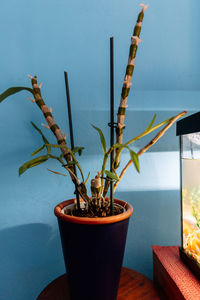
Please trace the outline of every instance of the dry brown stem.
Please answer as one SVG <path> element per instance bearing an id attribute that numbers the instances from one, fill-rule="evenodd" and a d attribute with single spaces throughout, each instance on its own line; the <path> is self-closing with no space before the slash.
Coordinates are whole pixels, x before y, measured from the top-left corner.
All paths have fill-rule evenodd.
<path id="1" fill-rule="evenodd" d="M 169 122 L 163 129 L 159 131 L 157 135 L 146 145 L 138 151 L 137 155 L 140 156 L 144 153 L 158 141 L 171 126 L 181 117 L 187 113 L 185 110 L 177 115 L 170 121 Z M 114 191 L 115 191 L 119 183 L 129 167 L 132 163 L 132 159 L 131 161 L 130 159 L 124 168 L 121 172 L 119 178 L 119 180 L 115 183 L 114 187 Z"/>

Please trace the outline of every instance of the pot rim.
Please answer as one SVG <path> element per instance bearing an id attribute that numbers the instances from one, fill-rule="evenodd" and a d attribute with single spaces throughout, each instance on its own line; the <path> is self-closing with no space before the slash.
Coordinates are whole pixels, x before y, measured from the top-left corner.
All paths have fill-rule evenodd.
<path id="1" fill-rule="evenodd" d="M 132 215 L 133 211 L 133 207 L 128 203 L 122 200 L 116 199 L 114 199 L 114 202 L 121 205 L 121 206 L 125 208 L 126 211 L 120 214 L 112 216 L 106 217 L 97 217 L 93 218 L 85 217 L 78 217 L 74 216 L 66 215 L 62 213 L 62 209 L 67 206 L 71 204 L 73 204 L 75 199 L 70 199 L 60 203 L 56 206 L 54 210 L 54 215 L 55 213 L 56 217 L 64 221 L 73 223 L 91 225 L 91 224 L 96 225 L 110 224 L 122 221 L 128 218 Z"/>

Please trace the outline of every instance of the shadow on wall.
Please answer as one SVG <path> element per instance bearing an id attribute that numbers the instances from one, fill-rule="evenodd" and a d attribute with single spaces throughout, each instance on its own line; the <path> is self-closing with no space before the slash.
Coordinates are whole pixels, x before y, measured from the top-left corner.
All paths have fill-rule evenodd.
<path id="1" fill-rule="evenodd" d="M 42 224 L 27 224 L 2 230 L 0 233 L 1 246 L 0 247 L 0 264 L 1 268 L 0 277 L 0 300 L 35 300 L 38 295 L 48 283 L 64 272 L 64 267 L 61 249 L 57 247 L 60 243 L 58 232 L 54 233 L 49 225 Z"/>
<path id="2" fill-rule="evenodd" d="M 129 192 L 122 192 L 116 193 L 115 197 L 129 202 L 134 207 L 134 211 L 130 221 L 126 247 L 123 265 L 140 272 L 152 279 L 153 277 L 152 248 L 151 250 L 152 245 L 180 245 L 181 236 L 180 229 L 180 193 L 177 189 L 173 191 L 169 190 L 161 191 Z"/>

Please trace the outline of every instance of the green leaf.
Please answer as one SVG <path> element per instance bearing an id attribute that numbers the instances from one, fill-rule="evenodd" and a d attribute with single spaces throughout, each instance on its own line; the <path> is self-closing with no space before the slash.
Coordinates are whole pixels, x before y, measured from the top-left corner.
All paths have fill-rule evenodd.
<path id="1" fill-rule="evenodd" d="M 127 147 L 128 148 L 130 153 L 131 159 L 133 161 L 133 165 L 134 164 L 136 169 L 138 173 L 140 172 L 139 161 L 138 156 L 134 151 Z"/>
<path id="2" fill-rule="evenodd" d="M 69 153 L 73 154 L 72 150 L 70 149 L 65 145 L 50 144 L 49 144 L 44 146 L 49 146 L 51 149 L 51 147 L 56 148 L 62 148 L 66 149 Z"/>
<path id="3" fill-rule="evenodd" d="M 74 147 L 72 150 L 72 151 L 74 154 L 78 152 L 79 156 L 81 156 L 82 152 L 85 148 L 83 147 Z"/>
<path id="4" fill-rule="evenodd" d="M 0 95 L 0 102 L 1 102 L 8 97 L 23 90 L 26 90 L 30 92 L 34 95 L 33 90 L 32 88 L 24 87 L 13 87 L 9 88 L 1 94 Z"/>
<path id="5" fill-rule="evenodd" d="M 100 129 L 97 127 L 91 124 L 94 129 L 97 130 L 100 136 L 101 144 L 104 154 L 106 153 L 106 143 L 105 138 L 101 130 L 102 129 Z"/>
<path id="6" fill-rule="evenodd" d="M 47 168 L 47 170 L 57 175 L 68 176 L 66 174 L 62 174 L 62 173 L 51 170 Z"/>
<path id="7" fill-rule="evenodd" d="M 89 172 L 87 177 L 85 181 L 85 186 L 90 176 L 90 172 Z"/>
<path id="8" fill-rule="evenodd" d="M 43 146 L 42 146 L 36 150 L 30 155 L 33 156 L 37 154 L 43 150 L 45 146 L 44 144 Z"/>
<path id="9" fill-rule="evenodd" d="M 43 155 L 45 156 L 41 156 L 31 160 L 22 165 L 19 169 L 19 176 L 23 174 L 24 172 L 30 168 L 31 168 L 40 164 L 44 162 L 49 159 L 49 156 L 47 155 Z"/>
<path id="10" fill-rule="evenodd" d="M 154 123 L 156 118 L 156 114 L 155 113 L 152 120 L 146 129 L 145 132 L 149 130 L 150 128 L 151 130 L 151 126 L 152 127 Z"/>
<path id="11" fill-rule="evenodd" d="M 119 179 L 115 174 L 107 170 L 105 170 L 105 174 L 110 178 L 115 180 L 118 181 Z"/>
<path id="12" fill-rule="evenodd" d="M 31 121 L 32 126 L 39 132 L 42 137 L 43 140 L 45 144 L 45 146 L 49 155 L 51 152 L 51 147 L 48 145 L 49 143 L 47 139 L 44 135 L 42 131 Z"/>
<path id="13" fill-rule="evenodd" d="M 67 164 L 70 165 L 76 165 L 78 163 L 75 161 L 68 161 Z"/>

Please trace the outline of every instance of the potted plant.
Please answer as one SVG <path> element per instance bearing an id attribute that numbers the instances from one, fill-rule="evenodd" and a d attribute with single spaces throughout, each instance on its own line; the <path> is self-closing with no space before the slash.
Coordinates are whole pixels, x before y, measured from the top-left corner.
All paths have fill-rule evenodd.
<path id="1" fill-rule="evenodd" d="M 131 41 L 128 62 L 126 69 L 117 116 L 116 133 L 116 142 L 107 147 L 102 130 L 92 125 L 99 135 L 103 152 L 103 158 L 101 170 L 97 172 L 95 177 L 91 179 L 90 184 L 91 196 L 89 193 L 86 186 L 89 176 L 86 178 L 77 158 L 77 152 L 80 156 L 84 147 L 73 147 L 71 148 L 67 146 L 66 139 L 58 125 L 53 118 L 52 111 L 46 104 L 43 99 L 41 93 L 41 85 L 38 85 L 37 78 L 29 75 L 32 84 L 32 88 L 26 87 L 13 87 L 8 89 L 0 95 L 0 102 L 12 95 L 25 89 L 32 94 L 31 101 L 37 105 L 43 114 L 47 124 L 44 126 L 52 131 L 57 140 L 57 144 L 49 142 L 41 130 L 32 122 L 34 129 L 41 135 L 43 142 L 42 146 L 32 153 L 32 156 L 38 155 L 31 160 L 23 164 L 19 169 L 19 176 L 29 169 L 45 162 L 50 159 L 56 160 L 66 171 L 69 175 L 75 186 L 76 198 L 65 201 L 56 206 L 55 211 L 58 221 L 66 267 L 69 277 L 71 299 L 76 300 L 84 299 L 91 300 L 112 300 L 116 299 L 125 245 L 129 219 L 133 211 L 131 205 L 121 200 L 113 199 L 112 192 L 110 197 L 107 196 L 109 185 L 114 192 L 129 166 L 133 164 L 138 172 L 140 171 L 139 162 L 139 157 L 155 144 L 172 125 L 177 120 L 187 112 L 182 112 L 154 126 L 156 114 L 150 123 L 142 133 L 124 143 L 123 140 L 123 134 L 127 101 L 131 85 L 132 75 L 134 70 L 135 60 L 139 42 L 141 42 L 140 37 L 141 28 L 145 10 L 148 7 L 141 3 L 142 9 L 138 16 Z M 160 128 L 164 126 L 149 143 L 136 153 L 130 147 L 131 144 L 155 130 Z M 117 173 L 120 162 L 121 153 L 126 149 L 130 154 L 130 159 L 119 174 Z M 115 154 L 109 171 L 107 167 L 109 156 Z M 61 153 L 55 154 L 52 150 L 56 147 Z M 67 175 L 50 170 L 49 171 L 56 174 L 65 176 Z M 39 153 L 45 149 L 47 154 L 39 155 Z"/>

